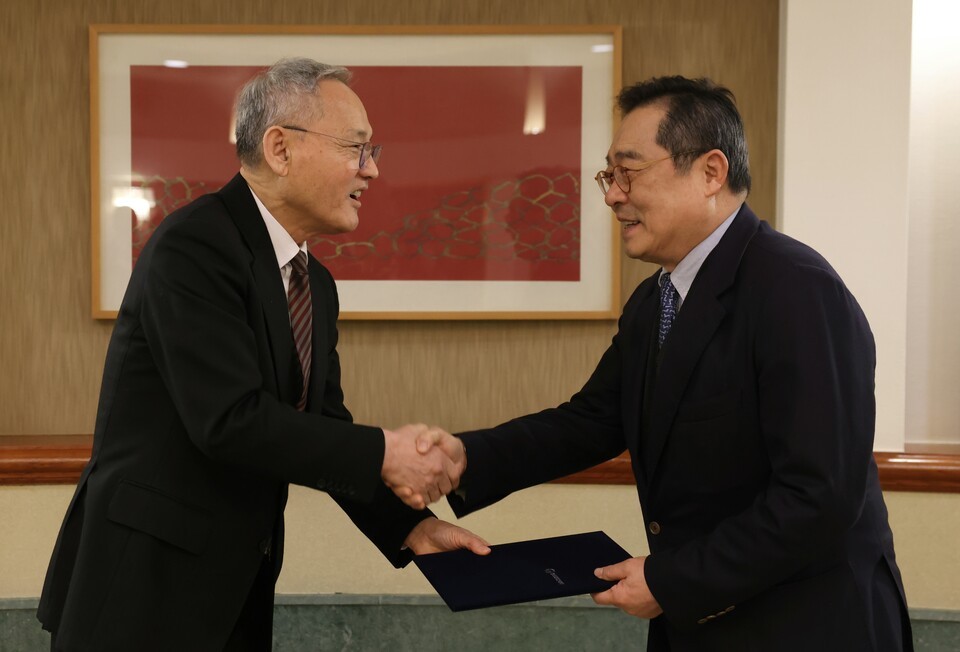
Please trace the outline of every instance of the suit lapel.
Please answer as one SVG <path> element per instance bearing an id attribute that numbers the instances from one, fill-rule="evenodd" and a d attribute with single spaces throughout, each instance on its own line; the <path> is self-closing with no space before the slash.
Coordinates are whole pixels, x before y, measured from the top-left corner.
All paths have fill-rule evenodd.
<path id="1" fill-rule="evenodd" d="M 255 281 L 262 306 L 276 374 L 275 382 L 278 389 L 278 396 L 283 402 L 294 403 L 295 391 L 300 390 L 292 380 L 295 369 L 291 366 L 294 359 L 294 346 L 289 318 L 287 301 L 275 251 L 265 224 L 246 181 L 238 174 L 218 192 L 226 205 L 229 213 L 252 253 L 251 271 Z"/>
<path id="2" fill-rule="evenodd" d="M 642 459 L 642 444 L 636 434 L 644 432 L 648 420 L 644 404 L 644 398 L 652 386 L 647 364 L 653 360 L 649 355 L 650 343 L 655 334 L 655 322 L 659 305 L 655 275 L 644 282 L 637 290 L 636 298 L 637 306 L 630 313 L 630 317 L 624 323 L 636 345 L 630 347 L 628 356 L 624 361 L 623 369 L 627 370 L 624 385 L 624 397 L 630 397 L 624 407 L 624 428 L 628 448 L 634 461 L 635 473 L 643 467 L 636 462 Z M 640 397 L 639 404 L 634 402 L 633 397 Z"/>
<path id="3" fill-rule="evenodd" d="M 310 383 L 307 406 L 308 410 L 319 412 L 324 403 L 324 397 L 328 363 L 327 356 L 330 345 L 328 339 L 329 300 L 329 295 L 323 274 L 318 273 L 319 264 L 310 254 L 309 259 L 310 280 L 312 311 L 312 351 Z"/>
<path id="4" fill-rule="evenodd" d="M 678 409 L 699 360 L 727 313 L 720 296 L 733 284 L 743 252 L 759 226 L 759 221 L 745 203 L 721 240 L 703 263 L 675 321 L 661 352 L 661 362 L 653 393 L 647 431 L 640 440 L 644 467 L 648 480 L 652 479 Z M 647 364 L 656 364 L 652 358 Z"/>

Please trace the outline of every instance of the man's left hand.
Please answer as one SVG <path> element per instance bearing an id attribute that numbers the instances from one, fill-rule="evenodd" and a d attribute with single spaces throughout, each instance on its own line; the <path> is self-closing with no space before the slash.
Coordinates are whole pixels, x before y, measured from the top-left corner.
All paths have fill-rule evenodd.
<path id="1" fill-rule="evenodd" d="M 485 555 L 490 553 L 489 544 L 482 538 L 465 529 L 433 517 L 429 517 L 419 522 L 411 531 L 405 541 L 405 545 L 417 555 L 466 548 L 479 555 Z"/>
<path id="2" fill-rule="evenodd" d="M 663 611 L 650 591 L 645 580 L 644 569 L 646 557 L 639 557 L 626 560 L 617 564 L 596 569 L 595 574 L 598 578 L 610 581 L 617 581 L 616 585 L 606 591 L 591 595 L 595 602 L 601 605 L 614 605 L 634 617 L 650 619 L 660 615 Z"/>

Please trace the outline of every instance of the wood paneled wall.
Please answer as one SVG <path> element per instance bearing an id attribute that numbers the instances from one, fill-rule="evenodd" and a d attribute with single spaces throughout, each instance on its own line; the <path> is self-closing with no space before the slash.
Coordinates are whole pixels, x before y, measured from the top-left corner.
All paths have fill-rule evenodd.
<path id="1" fill-rule="evenodd" d="M 653 75 L 709 76 L 734 90 L 746 123 L 755 183 L 750 203 L 761 216 L 774 219 L 778 52 L 778 0 L 730 0 L 720 3 L 697 0 L 382 0 L 235 0 L 231 2 L 78 0 L 5 0 L 0 16 L 0 268 L 0 434 L 92 433 L 103 360 L 113 322 L 97 322 L 90 317 L 89 143 L 87 25 L 96 23 L 211 24 L 619 24 L 623 26 L 623 81 L 628 84 Z M 614 322 L 344 322 L 340 329 L 346 399 L 358 420 L 390 426 L 413 420 L 434 422 L 454 430 L 484 426 L 567 399 L 585 381 L 616 328 Z M 624 299 L 652 268 L 624 258 L 622 272 Z M 596 152 L 598 165 L 606 152 Z"/>

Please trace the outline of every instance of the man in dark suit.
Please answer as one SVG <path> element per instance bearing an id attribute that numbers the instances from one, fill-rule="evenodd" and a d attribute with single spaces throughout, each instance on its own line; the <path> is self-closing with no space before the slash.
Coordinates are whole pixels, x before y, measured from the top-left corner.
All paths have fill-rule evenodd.
<path id="1" fill-rule="evenodd" d="M 464 460 L 449 460 L 438 447 L 424 456 L 416 451 L 416 435 L 438 438 L 447 434 L 418 425 L 389 430 L 354 424 L 343 402 L 337 344 L 338 299 L 332 276 L 307 252 L 306 241 L 317 234 L 347 232 L 357 228 L 361 194 L 378 175 L 379 148 L 369 143 L 372 131 L 361 101 L 346 84 L 347 71 L 301 58 L 281 61 L 246 84 L 237 102 L 237 148 L 242 171 L 220 191 L 203 197 L 166 218 L 147 244 L 132 274 L 107 353 L 92 454 L 70 504 L 48 570 L 38 614 L 57 651 L 271 650 L 273 595 L 282 560 L 283 513 L 289 482 L 326 491 L 397 568 L 417 553 L 464 547 L 482 553 L 488 550 L 480 538 L 418 510 L 456 485 Z M 387 488 L 395 486 L 409 507 Z"/>
<path id="2" fill-rule="evenodd" d="M 470 466 L 450 501 L 458 517 L 491 504 L 511 492 L 580 470 L 630 450 L 651 555 L 597 570 L 598 576 L 618 583 L 593 599 L 650 620 L 648 650 L 697 651 L 888 651 L 912 649 L 910 625 L 886 511 L 873 458 L 875 344 L 864 314 L 833 268 L 812 249 L 769 228 L 744 203 L 751 185 L 742 123 L 730 92 L 705 80 L 658 78 L 624 89 L 618 99 L 623 118 L 597 180 L 620 225 L 627 255 L 662 266 L 639 286 L 624 307 L 617 333 L 585 386 L 565 404 L 485 430 L 462 434 Z"/>

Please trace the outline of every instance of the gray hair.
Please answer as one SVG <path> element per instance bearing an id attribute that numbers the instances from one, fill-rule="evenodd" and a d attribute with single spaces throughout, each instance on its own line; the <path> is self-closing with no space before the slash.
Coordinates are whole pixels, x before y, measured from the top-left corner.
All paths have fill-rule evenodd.
<path id="1" fill-rule="evenodd" d="M 236 125 L 235 130 L 237 155 L 243 165 L 255 167 L 263 160 L 261 147 L 264 134 L 269 127 L 303 119 L 315 119 L 319 117 L 315 94 L 318 84 L 324 80 L 331 79 L 346 83 L 350 80 L 351 74 L 347 68 L 320 63 L 306 58 L 290 58 L 279 61 L 247 82 L 238 95 L 235 107 Z"/>

